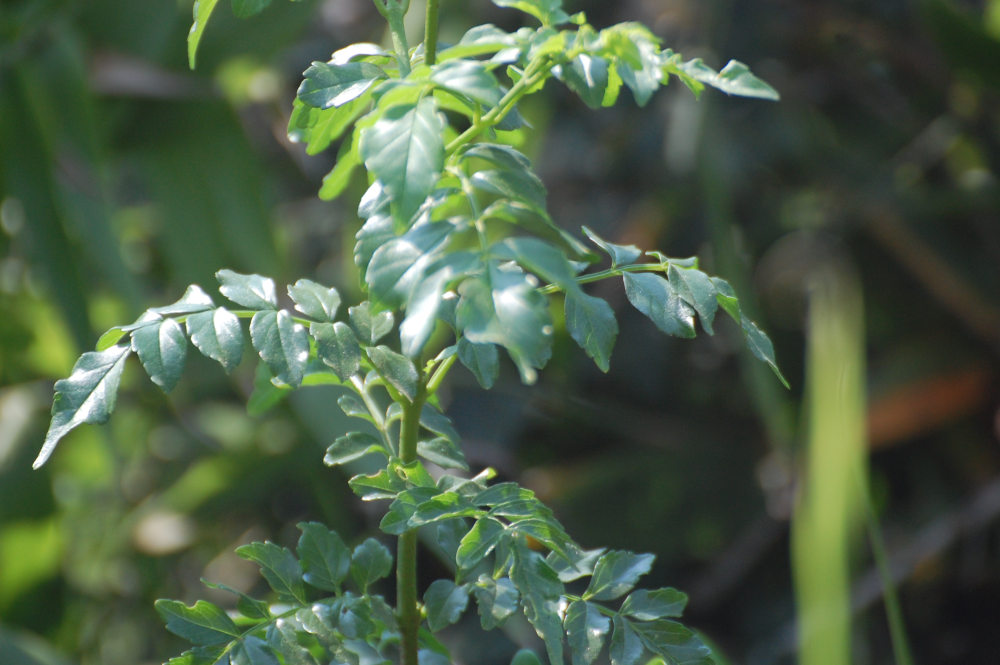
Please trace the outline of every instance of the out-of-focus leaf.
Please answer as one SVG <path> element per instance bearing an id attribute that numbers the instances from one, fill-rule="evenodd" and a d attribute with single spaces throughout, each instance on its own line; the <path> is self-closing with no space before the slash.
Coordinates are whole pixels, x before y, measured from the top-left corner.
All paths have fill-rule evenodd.
<path id="1" fill-rule="evenodd" d="M 776 101 L 780 98 L 778 92 L 771 86 L 754 75 L 746 65 L 736 60 L 731 60 L 721 71 L 717 72 L 703 63 L 701 59 L 697 59 L 679 65 L 680 69 L 696 80 L 720 90 L 727 94 Z"/>
<path id="2" fill-rule="evenodd" d="M 389 575 L 392 569 L 392 555 L 386 547 L 373 538 L 368 538 L 354 549 L 350 569 L 351 577 L 362 590 L 366 590 L 370 584 Z"/>
<path id="3" fill-rule="evenodd" d="M 356 306 L 350 307 L 348 311 L 352 326 L 359 336 L 362 343 L 366 345 L 375 344 L 391 330 L 394 322 L 392 311 L 373 312 L 370 303 L 364 302 Z"/>
<path id="4" fill-rule="evenodd" d="M 197 50 L 203 33 L 208 21 L 219 0 L 195 0 L 193 7 L 193 21 L 187 39 L 189 68 L 194 69 L 196 66 L 196 60 Z"/>
<path id="5" fill-rule="evenodd" d="M 271 0 L 231 0 L 233 12 L 238 18 L 248 18 L 262 11 L 271 4 Z"/>
<path id="6" fill-rule="evenodd" d="M 385 72 L 377 66 L 366 62 L 351 62 L 339 65 L 329 63 L 315 62 L 304 72 L 304 79 L 297 92 L 298 99 L 311 106 L 322 109 L 328 109 L 332 107 L 340 107 L 356 99 L 366 92 L 375 81 L 386 78 Z"/>
<path id="7" fill-rule="evenodd" d="M 493 386 L 499 374 L 499 355 L 495 344 L 475 344 L 463 336 L 458 343 L 458 356 L 463 365 L 469 369 L 483 388 L 488 390 Z"/>

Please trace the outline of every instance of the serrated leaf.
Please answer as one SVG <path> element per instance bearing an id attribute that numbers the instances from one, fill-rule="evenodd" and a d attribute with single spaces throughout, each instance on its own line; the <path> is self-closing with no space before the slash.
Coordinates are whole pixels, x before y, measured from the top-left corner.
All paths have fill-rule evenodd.
<path id="1" fill-rule="evenodd" d="M 393 351 L 386 346 L 381 345 L 374 347 L 368 347 L 367 352 L 368 356 L 380 375 L 410 400 L 415 399 L 419 380 L 417 369 L 409 358 Z"/>
<path id="2" fill-rule="evenodd" d="M 254 314 L 250 324 L 250 334 L 253 346 L 274 375 L 277 380 L 293 387 L 299 386 L 302 382 L 309 357 L 309 338 L 304 326 L 294 320 L 286 310 L 264 310 Z"/>
<path id="3" fill-rule="evenodd" d="M 296 549 L 304 575 L 305 582 L 316 588 L 333 592 L 339 592 L 341 584 L 350 572 L 351 553 L 338 534 L 318 522 L 299 523 L 298 527 L 302 532 Z"/>
<path id="4" fill-rule="evenodd" d="M 364 591 L 372 583 L 389 575 L 392 569 L 392 555 L 386 547 L 373 538 L 369 538 L 355 548 L 352 557 L 350 571 L 352 579 Z"/>
<path id="5" fill-rule="evenodd" d="M 642 251 L 634 245 L 624 245 L 612 243 L 603 239 L 585 225 L 582 229 L 589 239 L 596 245 L 610 255 L 612 267 L 634 263 L 642 256 Z"/>
<path id="6" fill-rule="evenodd" d="M 428 626 L 431 631 L 437 632 L 449 625 L 456 623 L 464 612 L 468 604 L 469 590 L 465 585 L 456 585 L 452 580 L 444 579 L 439 579 L 431 583 L 424 595 L 424 604 Z"/>
<path id="7" fill-rule="evenodd" d="M 456 562 L 460 569 L 467 570 L 475 566 L 495 548 L 507 530 L 503 523 L 491 517 L 485 516 L 476 521 L 468 532 L 461 540 L 456 556 Z"/>
<path id="8" fill-rule="evenodd" d="M 379 453 L 388 458 L 389 453 L 378 439 L 369 434 L 360 432 L 351 432 L 336 439 L 334 443 L 328 447 L 323 460 L 326 465 L 331 466 L 346 464 L 373 453 Z"/>
<path id="9" fill-rule="evenodd" d="M 438 494 L 437 488 L 429 487 L 414 487 L 401 492 L 396 496 L 380 523 L 379 528 L 386 533 L 398 536 L 415 526 L 412 521 L 418 507 Z"/>
<path id="10" fill-rule="evenodd" d="M 620 611 L 624 615 L 630 616 L 643 621 L 647 621 L 667 617 L 680 617 L 687 602 L 687 595 L 673 588 L 662 588 L 655 590 L 640 589 L 630 593 L 622 605 Z"/>
<path id="11" fill-rule="evenodd" d="M 372 126 L 363 130 L 360 139 L 360 153 L 368 170 L 382 183 L 392 202 L 392 213 L 395 220 L 404 226 L 434 188 L 444 164 L 444 121 L 432 96 L 426 96 L 417 103 L 394 106 L 386 110 Z"/>
<path id="12" fill-rule="evenodd" d="M 335 288 L 323 286 L 313 281 L 304 278 L 296 281 L 294 285 L 290 285 L 287 290 L 290 297 L 295 303 L 295 308 L 307 316 L 322 321 L 333 321 L 341 302 L 341 297 Z"/>
<path id="13" fill-rule="evenodd" d="M 274 281 L 269 278 L 254 274 L 241 274 L 228 269 L 217 271 L 216 276 L 220 283 L 219 291 L 231 301 L 250 309 L 257 310 L 273 309 L 277 307 L 277 295 Z"/>
<path id="14" fill-rule="evenodd" d="M 236 554 L 245 559 L 258 564 L 261 569 L 261 573 L 272 589 L 282 598 L 286 600 L 294 600 L 300 603 L 306 603 L 305 589 L 303 585 L 302 572 L 298 561 L 290 550 L 270 542 L 256 542 L 236 548 Z"/>
<path id="15" fill-rule="evenodd" d="M 485 273 L 465 280 L 459 287 L 460 299 L 456 309 L 456 320 L 461 331 L 469 341 L 479 344 L 495 344 L 505 347 L 517 366 L 525 383 L 533 383 L 537 377 L 535 369 L 543 367 L 551 355 L 552 327 L 546 300 L 536 289 L 532 279 L 513 266 L 500 266 L 491 261 Z"/>
<path id="16" fill-rule="evenodd" d="M 706 332 L 713 334 L 713 322 L 718 306 L 717 291 L 709 276 L 699 270 L 692 268 L 678 268 L 672 262 L 668 270 L 668 278 L 679 296 L 695 309 Z"/>
<path id="17" fill-rule="evenodd" d="M 612 665 L 637 665 L 642 657 L 645 650 L 643 644 L 638 635 L 633 629 L 631 623 L 617 613 L 613 618 L 613 632 L 609 647 L 609 653 Z"/>
<path id="18" fill-rule="evenodd" d="M 165 622 L 167 630 L 196 645 L 209 646 L 227 643 L 240 636 L 240 630 L 222 609 L 208 601 L 200 600 L 190 607 L 179 601 L 160 599 L 154 603 L 155 608 Z"/>
<path id="19" fill-rule="evenodd" d="M 190 315 L 186 321 L 188 334 L 195 347 L 204 355 L 220 363 L 227 372 L 231 372 L 241 361 L 243 353 L 243 333 L 238 317 L 227 309 L 220 307 L 215 309 Z"/>
<path id="20" fill-rule="evenodd" d="M 620 597 L 632 589 L 637 582 L 639 577 L 648 573 L 655 559 L 653 554 L 637 554 L 627 551 L 613 550 L 604 554 L 597 562 L 589 586 L 583 595 L 583 599 L 610 600 Z"/>
<path id="21" fill-rule="evenodd" d="M 571 336 L 603 372 L 608 372 L 610 367 L 610 358 L 619 330 L 614 311 L 605 300 L 580 292 L 576 294 L 568 294 L 564 302 L 565 324 Z"/>
<path id="22" fill-rule="evenodd" d="M 348 311 L 352 326 L 357 333 L 362 343 L 366 345 L 375 344 L 391 330 L 395 319 L 391 311 L 372 312 L 370 303 L 364 302 L 356 306 L 350 307 Z"/>
<path id="23" fill-rule="evenodd" d="M 653 621 L 632 623 L 633 630 L 648 650 L 675 665 L 712 665 L 711 651 L 694 632 L 677 622 L 663 619 Z"/>
<path id="24" fill-rule="evenodd" d="M 773 345 L 768 336 L 750 319 L 743 317 L 741 323 L 747 345 L 754 356 L 768 365 L 772 371 L 786 388 L 790 387 L 787 381 L 776 364 Z"/>
<path id="25" fill-rule="evenodd" d="M 477 602 L 482 625 L 484 630 L 491 630 L 499 626 L 519 609 L 519 595 L 516 588 L 509 578 L 503 577 L 496 580 L 488 575 L 481 575 L 473 588 L 473 592 Z"/>
<path id="26" fill-rule="evenodd" d="M 591 108 L 596 109 L 602 107 L 609 81 L 608 62 L 603 57 L 582 53 L 566 64 L 553 69 L 553 73 L 569 88 L 578 95 L 585 104 Z"/>
<path id="27" fill-rule="evenodd" d="M 242 615 L 250 619 L 263 620 L 268 620 L 272 617 L 269 604 L 264 601 L 252 598 L 245 593 L 241 591 L 224 584 L 212 583 L 202 579 L 202 583 L 208 587 L 213 589 L 222 590 L 233 594 L 238 597 L 237 604 L 237 608 Z"/>
<path id="28" fill-rule="evenodd" d="M 694 310 L 682 300 L 672 285 L 663 277 L 647 272 L 636 273 L 626 272 L 623 277 L 627 297 L 634 307 L 646 316 L 664 333 L 684 338 L 693 338 L 696 334 L 694 327 Z"/>
<path id="29" fill-rule="evenodd" d="M 493 386 L 499 374 L 499 356 L 496 345 L 490 344 L 478 344 L 471 342 L 463 336 L 458 342 L 458 354 L 460 362 L 473 373 L 480 385 L 487 390 Z"/>
<path id="30" fill-rule="evenodd" d="M 180 315 L 189 314 L 208 310 L 214 308 L 214 303 L 211 297 L 206 293 L 197 285 L 189 285 L 181 299 L 170 305 L 150 308 L 149 311 L 163 316 Z"/>
<path id="31" fill-rule="evenodd" d="M 271 4 L 271 0 L 231 0 L 231 3 L 234 15 L 240 18 L 248 18 L 262 11 Z"/>
<path id="32" fill-rule="evenodd" d="M 374 420 L 368 410 L 360 399 L 356 396 L 352 394 L 343 394 L 337 401 L 338 405 L 345 414 L 349 417 L 353 417 L 365 420 L 374 424 Z"/>
<path id="33" fill-rule="evenodd" d="M 131 333 L 131 347 L 137 354 L 150 379 L 168 393 L 175 387 L 182 373 L 187 351 L 187 339 L 181 326 L 173 319 L 168 318 L 136 330 Z"/>
<path id="34" fill-rule="evenodd" d="M 376 81 L 387 78 L 387 74 L 376 65 L 365 62 L 351 62 L 340 64 L 313 62 L 303 75 L 303 80 L 297 92 L 297 98 L 310 106 L 322 109 L 328 109 L 332 107 L 340 107 L 358 98 L 366 92 Z"/>
<path id="35" fill-rule="evenodd" d="M 193 7 L 193 20 L 187 40 L 189 68 L 193 70 L 196 65 L 196 60 L 197 50 L 203 33 L 208 21 L 219 0 L 195 0 Z"/>
<path id="36" fill-rule="evenodd" d="M 603 615 L 595 605 L 581 600 L 577 600 L 571 603 L 567 609 L 564 624 L 567 640 L 571 653 L 573 665 L 591 665 L 596 659 L 603 646 L 611 624 L 609 618 Z"/>
<path id="37" fill-rule="evenodd" d="M 469 470 L 468 464 L 460 448 L 448 438 L 442 437 L 436 437 L 429 440 L 418 441 L 417 448 L 417 455 L 443 468 Z"/>
<path id="38" fill-rule="evenodd" d="M 333 369 L 337 376 L 345 381 L 359 372 L 361 367 L 361 349 L 351 328 L 341 321 L 333 323 L 314 323 L 310 325 L 309 333 L 316 342 L 317 357 L 325 364 Z"/>
<path id="39" fill-rule="evenodd" d="M 120 345 L 96 352 L 85 352 L 76 362 L 69 377 L 55 382 L 55 393 L 51 414 L 51 421 L 42 447 L 32 467 L 36 470 L 47 461 L 58 443 L 64 436 L 81 424 L 100 424 L 106 422 L 114 408 L 124 366 L 130 351 L 128 346 Z"/>

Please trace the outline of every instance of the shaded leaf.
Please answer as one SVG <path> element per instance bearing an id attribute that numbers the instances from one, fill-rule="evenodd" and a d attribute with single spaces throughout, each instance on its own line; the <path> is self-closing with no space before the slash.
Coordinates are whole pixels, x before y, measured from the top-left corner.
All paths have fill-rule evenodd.
<path id="1" fill-rule="evenodd" d="M 187 339 L 181 326 L 173 319 L 167 318 L 135 330 L 131 335 L 131 347 L 137 354 L 150 379 L 166 392 L 170 392 L 176 385 L 182 373 L 187 351 Z"/>
<path id="2" fill-rule="evenodd" d="M 101 351 L 84 353 L 76 362 L 69 377 L 56 382 L 50 424 L 42 448 L 33 464 L 33 468 L 37 469 L 47 461 L 59 441 L 67 434 L 81 424 L 100 424 L 106 422 L 114 408 L 124 365 L 130 351 L 128 346 L 120 345 Z"/>
<path id="3" fill-rule="evenodd" d="M 250 323 L 250 334 L 252 343 L 277 380 L 293 387 L 299 386 L 302 382 L 309 357 L 309 339 L 305 327 L 294 320 L 286 310 L 266 310 L 255 313 Z"/>
<path id="4" fill-rule="evenodd" d="M 464 585 L 456 585 L 452 580 L 444 579 L 439 579 L 431 583 L 424 595 L 424 603 L 427 621 L 430 630 L 436 632 L 458 621 L 468 605 L 469 589 Z"/>
<path id="5" fill-rule="evenodd" d="M 780 98 L 778 92 L 768 84 L 754 75 L 746 65 L 733 59 L 719 72 L 706 65 L 699 57 L 690 61 L 679 64 L 678 68 L 696 80 L 720 90 L 727 94 L 775 101 Z"/>
<path id="6" fill-rule="evenodd" d="M 271 4 L 271 0 L 231 0 L 232 7 L 234 15 L 240 18 L 248 18 L 259 13 L 264 9 Z"/>
<path id="7" fill-rule="evenodd" d="M 298 527 L 302 532 L 296 549 L 304 575 L 304 581 L 314 587 L 328 591 L 339 592 L 341 584 L 350 571 L 351 553 L 338 534 L 318 522 L 299 523 Z"/>
<path id="8" fill-rule="evenodd" d="M 458 59 L 445 61 L 433 67 L 430 80 L 447 89 L 465 96 L 487 108 L 494 107 L 501 99 L 505 91 L 483 62 L 475 60 Z"/>
<path id="9" fill-rule="evenodd" d="M 609 254 L 613 268 L 622 265 L 632 264 L 642 256 L 642 251 L 634 245 L 622 245 L 609 242 L 603 239 L 585 225 L 582 229 L 589 239 L 596 245 Z"/>
<path id="10" fill-rule="evenodd" d="M 520 608 L 518 591 L 509 578 L 504 577 L 495 579 L 488 575 L 481 575 L 473 588 L 473 592 L 477 602 L 482 625 L 484 630 L 491 630 L 501 625 Z"/>
<path id="11" fill-rule="evenodd" d="M 243 353 L 243 334 L 238 317 L 227 309 L 220 307 L 213 310 L 193 314 L 187 318 L 186 324 L 189 335 L 194 346 L 204 355 L 220 363 L 227 372 L 231 372 L 241 361 Z"/>
<path id="12" fill-rule="evenodd" d="M 417 441 L 417 454 L 421 457 L 442 467 L 447 468 L 468 470 L 468 464 L 462 451 L 454 442 L 444 437 L 435 437 L 434 439 Z"/>
<path id="13" fill-rule="evenodd" d="M 458 356 L 461 363 L 472 372 L 481 386 L 488 390 L 493 386 L 499 374 L 499 355 L 495 344 L 478 344 L 471 342 L 463 336 L 458 342 Z"/>
<path id="14" fill-rule="evenodd" d="M 234 648 L 230 656 L 230 665 L 281 665 L 278 659 L 264 640 L 258 637 L 250 635 L 240 640 Z"/>
<path id="15" fill-rule="evenodd" d="M 610 358 L 619 330 L 614 312 L 610 305 L 603 299 L 591 296 L 581 291 L 575 294 L 567 294 L 564 303 L 565 320 L 567 329 L 571 336 L 603 372 L 608 372 L 610 367 Z"/>
<path id="16" fill-rule="evenodd" d="M 197 285 L 189 285 L 181 299 L 170 305 L 150 308 L 149 311 L 164 316 L 189 314 L 208 310 L 214 308 L 214 303 L 211 297 L 206 293 Z"/>
<path id="17" fill-rule="evenodd" d="M 373 538 L 369 538 L 355 548 L 352 557 L 350 571 L 352 579 L 364 591 L 372 583 L 389 575 L 392 569 L 392 555 L 386 547 Z"/>
<path id="18" fill-rule="evenodd" d="M 224 644 L 240 636 L 240 631 L 224 611 L 214 604 L 201 600 L 189 607 L 178 601 L 163 599 L 155 601 L 155 608 L 165 622 L 168 630 L 194 644 L 204 646 Z"/>
<path id="19" fill-rule="evenodd" d="M 275 285 L 272 279 L 255 274 L 240 274 L 228 269 L 217 271 L 216 276 L 220 283 L 219 291 L 233 302 L 254 310 L 272 309 L 277 307 L 277 297 Z"/>
<path id="20" fill-rule="evenodd" d="M 456 556 L 456 562 L 460 569 L 470 569 L 476 565 L 496 547 L 506 530 L 504 524 L 493 518 L 485 516 L 476 521 L 468 532 L 461 540 Z"/>
<path id="21" fill-rule="evenodd" d="M 632 623 L 632 628 L 649 651 L 676 665 L 712 665 L 711 651 L 694 632 L 677 622 L 663 619 L 653 621 Z"/>
<path id="22" fill-rule="evenodd" d="M 582 53 L 566 64 L 553 69 L 553 73 L 568 87 L 576 93 L 587 106 L 594 109 L 602 107 L 609 78 L 607 60 L 599 56 Z"/>
<path id="23" fill-rule="evenodd" d="M 620 615 L 616 614 L 613 618 L 613 632 L 609 647 L 609 653 L 612 665 L 635 665 L 640 662 L 645 650 L 643 644 L 638 635 L 633 629 L 631 623 Z"/>
<path id="24" fill-rule="evenodd" d="M 741 323 L 747 346 L 755 357 L 767 364 L 785 387 L 789 389 L 789 384 L 777 366 L 772 342 L 767 335 L 750 319 L 743 317 Z"/>
<path id="25" fill-rule="evenodd" d="M 513 564 L 510 571 L 510 578 L 521 595 L 524 614 L 544 642 L 551 663 L 563 663 L 563 632 L 562 621 L 559 609 L 559 601 L 564 589 L 557 575 L 539 554 L 529 549 L 522 543 L 518 542 L 514 548 Z"/>
<path id="26" fill-rule="evenodd" d="M 520 10 L 533 16 L 546 26 L 562 24 L 569 21 L 569 17 L 562 9 L 562 0 L 492 0 L 495 5 L 502 7 L 507 7 Z"/>
<path id="27" fill-rule="evenodd" d="M 268 620 L 272 617 L 269 604 L 264 601 L 252 598 L 243 592 L 224 584 L 211 583 L 203 579 L 201 582 L 210 588 L 226 591 L 237 596 L 237 608 L 242 615 L 251 619 Z"/>
<path id="28" fill-rule="evenodd" d="M 189 67 L 193 70 L 196 65 L 196 60 L 197 50 L 203 33 L 208 21 L 219 0 L 195 0 L 193 7 L 193 22 L 189 31 L 187 42 Z"/>

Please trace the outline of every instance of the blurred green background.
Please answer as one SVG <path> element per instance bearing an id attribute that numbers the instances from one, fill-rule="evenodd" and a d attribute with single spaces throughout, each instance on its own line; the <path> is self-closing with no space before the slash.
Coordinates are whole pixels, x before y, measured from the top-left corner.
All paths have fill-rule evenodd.
<path id="1" fill-rule="evenodd" d="M 707 268 L 731 281 L 774 340 L 791 392 L 741 354 L 739 334 L 730 327 L 691 342 L 667 340 L 628 306 L 617 283 L 596 288 L 616 306 L 622 326 L 610 374 L 602 375 L 563 333 L 539 386 L 523 388 L 509 366 L 493 392 L 479 392 L 472 377 L 457 370 L 445 396 L 474 466 L 488 465 L 538 491 L 582 544 L 656 552 L 651 585 L 675 585 L 691 593 L 688 618 L 736 664 L 797 662 L 796 608 L 813 597 L 792 585 L 825 576 L 814 526 L 791 527 L 798 487 L 817 488 L 828 473 L 815 446 L 843 452 L 842 493 L 868 469 L 870 506 L 881 527 L 915 663 L 995 663 L 1000 650 L 1000 466 L 997 373 L 1000 331 L 1000 2 L 963 0 L 767 0 L 756 2 L 713 0 L 567 1 L 597 26 L 641 19 L 676 50 L 717 67 L 738 58 L 782 92 L 780 104 L 734 99 L 709 90 L 699 103 L 676 82 L 639 110 L 627 99 L 616 108 L 591 113 L 555 82 L 522 110 L 545 139 L 531 144 L 556 219 L 573 231 L 585 223 L 607 238 L 680 256 L 698 254 Z M 322 203 L 314 195 L 333 155 L 308 156 L 284 135 L 301 70 L 347 43 L 385 38 L 370 0 L 279 2 L 255 20 L 237 21 L 222 2 L 202 42 L 197 72 L 185 67 L 190 0 L 4 0 L 0 6 L 0 664 L 146 665 L 180 652 L 152 609 L 153 598 L 210 599 L 199 578 L 250 590 L 257 582 L 255 568 L 232 555 L 233 547 L 258 538 L 293 544 L 297 520 L 320 519 L 355 542 L 376 532 L 377 517 L 353 498 L 338 471 L 321 467 L 321 451 L 344 426 L 322 391 L 307 391 L 261 418 L 244 416 L 253 371 L 227 375 L 195 357 L 179 388 L 166 398 L 131 366 L 111 424 L 75 431 L 41 472 L 29 470 L 46 428 L 52 385 L 108 326 L 132 321 L 147 305 L 173 302 L 192 281 L 210 287 L 218 267 L 272 275 L 284 284 L 304 275 L 340 287 L 349 303 L 359 296 L 350 258 L 360 181 L 342 202 Z M 852 499 L 834 540 L 848 575 L 838 583 L 851 608 L 849 663 L 894 663 L 882 583 L 863 531 L 865 507 Z M 474 22 L 515 28 L 520 15 L 483 1 L 443 0 L 442 40 L 455 40 Z M 505 636 L 480 636 L 473 620 L 446 633 L 462 663 L 507 662 L 516 647 Z M 804 393 L 809 379 L 831 372 L 834 386 L 842 366 L 866 372 L 845 401 L 864 400 L 868 414 L 835 410 L 838 391 Z M 863 339 L 805 355 L 821 326 L 859 313 L 863 297 Z M 860 465 L 840 439 L 824 445 L 808 425 L 830 419 L 857 435 Z M 826 287 L 855 293 L 809 315 L 811 294 Z M 430 556 L 420 563 L 428 578 L 445 572 Z M 417 37 L 422 3 L 413 0 Z"/>

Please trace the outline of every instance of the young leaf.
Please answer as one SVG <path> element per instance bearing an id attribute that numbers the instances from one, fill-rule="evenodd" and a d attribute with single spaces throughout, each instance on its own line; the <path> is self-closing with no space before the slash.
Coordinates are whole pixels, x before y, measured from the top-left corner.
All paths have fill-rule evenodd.
<path id="1" fill-rule="evenodd" d="M 303 570 L 305 582 L 316 588 L 333 592 L 339 592 L 341 584 L 350 571 L 351 553 L 338 534 L 316 522 L 299 523 L 298 527 L 302 532 L 296 550 Z"/>
<path id="2" fill-rule="evenodd" d="M 612 665 L 637 665 L 642 657 L 645 650 L 642 642 L 629 621 L 617 613 L 613 618 L 613 632 L 609 648 L 609 653 Z"/>
<path id="3" fill-rule="evenodd" d="M 229 642 L 240 636 L 240 631 L 224 611 L 214 604 L 201 600 L 189 607 L 178 601 L 159 599 L 154 604 L 155 608 L 165 622 L 168 630 L 194 644 L 204 646 L 218 645 Z"/>
<path id="4" fill-rule="evenodd" d="M 314 62 L 303 74 L 304 78 L 297 92 L 297 98 L 312 107 L 323 109 L 342 106 L 360 97 L 376 81 L 387 78 L 386 73 L 378 66 L 365 62 L 351 62 L 341 65 L 319 62 Z"/>
<path id="5" fill-rule="evenodd" d="M 362 343 L 366 345 L 375 344 L 391 330 L 394 322 L 392 311 L 372 312 L 370 303 L 364 302 L 348 309 L 350 320 Z"/>
<path id="6" fill-rule="evenodd" d="M 363 130 L 360 142 L 360 154 L 370 172 L 382 183 L 393 203 L 393 218 L 400 223 L 405 225 L 434 188 L 444 164 L 444 121 L 432 96 L 426 96 L 417 103 L 394 106 L 386 110 L 374 125 Z"/>
<path id="7" fill-rule="evenodd" d="M 275 285 L 272 279 L 255 274 L 240 274 L 228 269 L 217 271 L 216 276 L 220 283 L 220 292 L 232 301 L 250 309 L 256 310 L 273 309 L 277 307 L 277 297 Z"/>
<path id="8" fill-rule="evenodd" d="M 307 316 L 320 321 L 333 321 L 341 302 L 340 296 L 336 288 L 329 288 L 304 278 L 296 281 L 294 285 L 288 286 L 288 294 L 296 304 L 295 308 Z"/>
<path id="9" fill-rule="evenodd" d="M 42 448 L 33 464 L 33 468 L 38 469 L 47 461 L 60 439 L 81 424 L 100 424 L 106 422 L 114 409 L 118 390 L 125 361 L 130 351 L 129 346 L 119 345 L 97 352 L 86 352 L 76 362 L 69 377 L 56 382 L 50 425 Z"/>
<path id="10" fill-rule="evenodd" d="M 668 277 L 671 284 L 682 299 L 694 308 L 700 318 L 702 326 L 708 334 L 713 334 L 713 325 L 714 317 L 718 307 L 717 290 L 708 275 L 701 271 L 693 268 L 678 268 L 671 262 L 668 272 Z"/>
<path id="11" fill-rule="evenodd" d="M 439 579 L 430 584 L 424 595 L 424 602 L 427 621 L 430 630 L 436 632 L 458 621 L 468 605 L 469 589 L 464 585 L 456 585 L 452 580 L 444 579 Z"/>
<path id="12" fill-rule="evenodd" d="M 597 562 L 589 586 L 583 595 L 583 599 L 611 600 L 622 596 L 634 587 L 639 577 L 649 572 L 655 558 L 653 554 L 637 554 L 630 552 L 618 550 L 613 550 L 604 554 Z"/>
<path id="13" fill-rule="evenodd" d="M 473 373 L 480 385 L 487 390 L 493 386 L 499 374 L 499 355 L 495 344 L 478 344 L 471 342 L 463 336 L 458 342 L 458 354 L 460 362 Z"/>
<path id="14" fill-rule="evenodd" d="M 571 651 L 573 665 L 591 665 L 596 659 L 604 644 L 605 639 L 610 629 L 610 621 L 608 617 L 604 616 L 596 606 L 585 601 L 578 600 L 571 603 L 567 609 L 564 624 L 568 645 Z"/>
<path id="15" fill-rule="evenodd" d="M 294 321 L 291 315 L 285 310 L 263 310 L 254 314 L 250 326 L 251 339 L 261 358 L 268 366 L 277 380 L 293 387 L 299 386 L 302 382 L 309 355 L 309 346 L 308 335 L 304 326 Z"/>
<path id="16" fill-rule="evenodd" d="M 374 347 L 369 347 L 367 351 L 369 358 L 381 376 L 404 395 L 412 401 L 416 396 L 419 377 L 415 366 L 409 358 L 393 351 L 385 346 L 381 345 Z"/>
<path id="17" fill-rule="evenodd" d="M 596 245 L 610 255 L 612 267 L 634 263 L 637 260 L 642 256 L 642 251 L 634 245 L 622 245 L 609 242 L 603 239 L 590 229 L 585 226 L 582 229 L 589 239 Z"/>
<path id="18" fill-rule="evenodd" d="M 456 562 L 460 569 L 465 570 L 472 568 L 477 564 L 495 548 L 506 531 L 506 527 L 499 520 L 485 516 L 475 521 L 473 526 L 461 540 L 456 557 Z"/>
<path id="19" fill-rule="evenodd" d="M 281 598 L 305 603 L 306 599 L 302 576 L 302 571 L 296 558 L 288 549 L 269 542 L 255 542 L 236 548 L 236 554 L 245 559 L 258 564 L 261 568 L 261 572 L 268 584 Z"/>
<path id="20" fill-rule="evenodd" d="M 176 385 L 183 370 L 187 349 L 187 339 L 180 325 L 174 319 L 168 318 L 134 330 L 131 335 L 131 347 L 137 354 L 150 379 L 166 392 L 170 392 Z"/>
<path id="21" fill-rule="evenodd" d="M 209 19 L 219 0 L 195 0 L 193 7 L 193 22 L 189 31 L 187 40 L 189 65 L 190 69 L 195 70 L 197 50 L 203 33 Z"/>
<path id="22" fill-rule="evenodd" d="M 687 595 L 673 588 L 663 588 L 651 591 L 644 589 L 640 589 L 633 592 L 626 598 L 620 610 L 621 614 L 633 617 L 642 621 L 647 621 L 667 617 L 680 617 L 687 602 Z"/>
<path id="23" fill-rule="evenodd" d="M 567 329 L 571 336 L 603 372 L 608 372 L 610 367 L 610 358 L 619 329 L 613 309 L 605 300 L 589 295 L 581 291 L 576 294 L 567 294 L 564 303 L 565 320 Z"/>
<path id="24" fill-rule="evenodd" d="M 344 464 L 354 461 L 372 453 L 379 453 L 387 457 L 390 455 L 381 442 L 372 435 L 360 432 L 352 432 L 338 438 L 327 450 L 323 460 L 326 465 L 331 466 Z"/>
<path id="25" fill-rule="evenodd" d="M 333 323 L 314 323 L 310 325 L 310 335 L 315 339 L 318 358 L 334 370 L 338 377 L 345 381 L 359 372 L 361 365 L 361 349 L 353 332 L 348 325 L 342 322 Z"/>
<path id="26" fill-rule="evenodd" d="M 477 603 L 482 625 L 484 630 L 491 630 L 503 624 L 505 620 L 519 609 L 519 594 L 510 579 L 505 577 L 497 579 L 485 574 L 480 576 L 473 589 Z"/>
<path id="27" fill-rule="evenodd" d="M 788 382 L 781 372 L 776 363 L 772 341 L 769 338 L 754 322 L 744 316 L 741 321 L 741 325 L 748 347 L 754 356 L 768 365 L 772 371 L 786 388 L 790 388 Z"/>
<path id="28" fill-rule="evenodd" d="M 389 575 L 392 569 L 392 555 L 386 547 L 373 538 L 368 538 L 355 549 L 352 556 L 350 569 L 351 577 L 364 592 L 370 584 Z"/>
<path id="29" fill-rule="evenodd" d="M 627 297 L 633 306 L 649 318 L 663 333 L 685 338 L 695 337 L 694 320 L 694 310 L 680 298 L 673 286 L 666 279 L 648 272 L 637 273 L 625 272 L 623 276 Z"/>
<path id="30" fill-rule="evenodd" d="M 187 330 L 193 344 L 202 354 L 220 363 L 227 372 L 231 372 L 242 359 L 243 349 L 243 334 L 238 317 L 227 309 L 220 307 L 213 310 L 192 314 L 186 321 Z"/>

